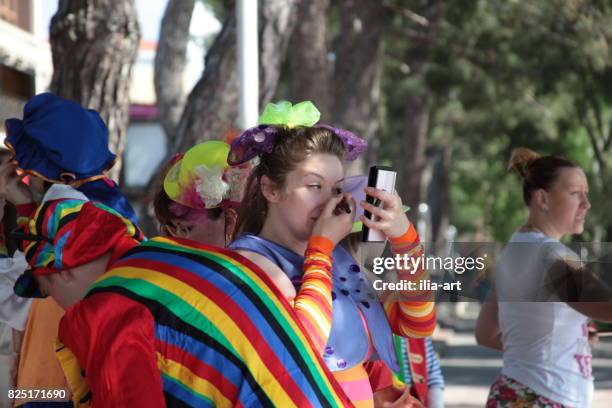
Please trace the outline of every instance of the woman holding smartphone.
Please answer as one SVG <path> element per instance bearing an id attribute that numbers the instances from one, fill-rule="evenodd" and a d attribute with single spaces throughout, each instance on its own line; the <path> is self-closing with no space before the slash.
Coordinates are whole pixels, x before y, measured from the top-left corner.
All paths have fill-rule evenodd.
<path id="1" fill-rule="evenodd" d="M 363 275 L 356 261 L 337 243 L 351 231 L 356 204 L 348 193 L 342 193 L 344 174 L 343 160 L 354 160 L 365 148 L 365 142 L 346 130 L 316 124 L 320 114 L 310 102 L 303 102 L 294 106 L 287 102 L 267 105 L 257 127 L 246 130 L 232 145 L 228 162 L 234 166 L 258 156 L 260 161 L 249 178 L 237 225 L 238 237 L 230 246 L 265 270 L 294 307 L 317 350 L 356 407 L 374 407 L 373 394 L 364 365 L 374 350 L 390 369 L 398 369 L 392 343 L 392 332 L 405 336 L 423 337 L 430 335 L 435 327 L 435 314 L 433 304 L 426 293 L 414 294 L 410 302 L 400 301 L 393 295 L 379 301 L 378 297 Z M 380 230 L 391 240 L 393 252 L 420 256 L 417 233 L 402 210 L 401 200 L 397 195 L 367 187 L 366 192 L 383 203 L 380 208 L 364 202 L 358 204 L 379 218 L 377 222 L 360 217 L 366 227 Z M 425 271 L 404 271 L 397 271 L 403 279 L 418 280 L 427 276 Z M 397 406 L 405 406 L 411 397 L 406 393 L 396 402 Z"/>

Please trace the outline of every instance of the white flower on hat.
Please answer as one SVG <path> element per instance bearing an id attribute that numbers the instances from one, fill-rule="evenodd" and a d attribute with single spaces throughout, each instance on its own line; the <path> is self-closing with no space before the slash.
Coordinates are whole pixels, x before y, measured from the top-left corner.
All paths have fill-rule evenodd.
<path id="1" fill-rule="evenodd" d="M 218 206 L 222 201 L 224 197 L 229 191 L 229 184 L 223 180 L 224 169 L 219 166 L 214 166 L 210 168 L 204 165 L 195 166 L 196 178 L 195 188 L 197 192 L 203 200 L 206 208 L 212 208 Z"/>

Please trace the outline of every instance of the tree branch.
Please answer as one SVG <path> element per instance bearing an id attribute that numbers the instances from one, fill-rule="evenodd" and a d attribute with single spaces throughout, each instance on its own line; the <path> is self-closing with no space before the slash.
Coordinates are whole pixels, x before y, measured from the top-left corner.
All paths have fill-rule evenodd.
<path id="1" fill-rule="evenodd" d="M 607 134 L 605 138 L 604 145 L 604 151 L 609 151 L 611 146 L 612 146 L 612 119 L 611 119 L 608 124 L 608 129 Z"/>
<path id="2" fill-rule="evenodd" d="M 581 121 L 583 125 L 587 131 L 596 159 L 601 169 L 606 169 L 607 165 L 602 150 L 598 144 L 597 136 L 596 136 L 593 128 L 588 118 L 584 109 L 579 107 L 578 110 Z"/>
<path id="3" fill-rule="evenodd" d="M 186 96 L 183 87 L 183 76 L 186 60 L 187 46 L 189 39 L 189 28 L 196 0 L 169 0 L 161 24 L 154 66 L 154 81 L 157 105 L 160 113 L 160 121 L 164 129 L 167 138 L 171 138 L 174 134 L 184 108 Z"/>

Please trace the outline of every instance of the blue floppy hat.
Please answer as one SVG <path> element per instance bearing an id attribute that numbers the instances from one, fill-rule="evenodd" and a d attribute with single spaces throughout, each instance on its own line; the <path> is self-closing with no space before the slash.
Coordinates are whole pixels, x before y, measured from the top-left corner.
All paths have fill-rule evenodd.
<path id="1" fill-rule="evenodd" d="M 108 129 L 98 113 L 93 110 L 85 109 L 76 103 L 59 97 L 51 93 L 42 93 L 31 98 L 25 105 L 22 119 L 11 118 L 5 121 L 7 136 L 4 142 L 14 155 L 13 160 L 19 168 L 26 172 L 53 183 L 69 184 L 76 187 L 86 182 L 103 178 L 104 172 L 113 166 L 117 158 L 108 148 Z"/>

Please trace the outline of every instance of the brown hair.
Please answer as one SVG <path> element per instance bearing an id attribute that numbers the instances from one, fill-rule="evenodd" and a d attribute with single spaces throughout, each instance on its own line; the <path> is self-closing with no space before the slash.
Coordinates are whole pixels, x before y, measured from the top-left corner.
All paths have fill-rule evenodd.
<path id="1" fill-rule="evenodd" d="M 529 205 L 533 192 L 539 189 L 548 190 L 559 176 L 561 168 L 580 168 L 577 164 L 561 156 L 553 155 L 540 156 L 535 152 L 526 148 L 517 148 L 512 151 L 511 157 L 508 165 L 508 169 L 517 171 L 523 181 L 523 199 L 525 204 Z"/>
<path id="2" fill-rule="evenodd" d="M 345 147 L 342 139 L 326 128 L 312 127 L 299 127 L 291 129 L 279 127 L 279 131 L 273 151 L 269 153 L 260 154 L 260 162 L 253 170 L 248 179 L 243 200 L 240 208 L 234 236 L 244 232 L 258 234 L 261 230 L 267 214 L 267 201 L 261 190 L 261 176 L 267 176 L 279 189 L 285 186 L 287 174 L 296 168 L 297 164 L 314 154 L 332 154 L 342 160 L 345 153 Z"/>

